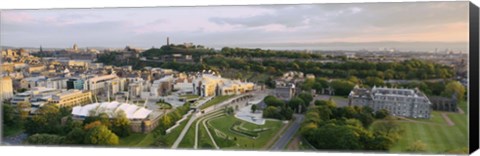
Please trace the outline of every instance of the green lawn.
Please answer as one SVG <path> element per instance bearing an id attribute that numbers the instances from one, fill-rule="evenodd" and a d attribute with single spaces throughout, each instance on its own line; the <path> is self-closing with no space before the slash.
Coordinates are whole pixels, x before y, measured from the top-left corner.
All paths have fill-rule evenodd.
<path id="1" fill-rule="evenodd" d="M 5 137 L 17 135 L 25 131 L 24 130 L 22 127 L 23 126 L 17 125 L 13 125 L 15 126 L 2 127 L 2 136 Z"/>
<path id="2" fill-rule="evenodd" d="M 431 120 L 421 120 L 423 121 L 432 123 L 434 124 L 423 123 L 403 122 L 399 122 L 404 129 L 404 133 L 400 139 L 390 150 L 392 152 L 404 152 L 409 146 L 411 144 L 418 139 L 427 144 L 427 153 L 444 153 L 455 150 L 458 151 L 467 147 L 468 143 L 467 114 L 452 113 L 448 113 L 448 117 L 456 124 L 453 126 L 448 126 L 444 120 L 442 123 L 443 118 L 440 116 L 440 112 L 433 111 Z M 460 108 L 465 109 L 466 105 L 465 103 L 460 103 Z"/>
<path id="3" fill-rule="evenodd" d="M 203 122 L 199 123 L 199 137 L 198 148 L 201 149 L 213 149 L 215 148 L 203 125 L 202 123 Z M 210 133 L 213 133 L 212 130 Z M 211 134 L 213 135 L 215 134 Z"/>
<path id="4" fill-rule="evenodd" d="M 178 137 L 183 129 L 186 125 L 187 123 L 190 119 L 192 115 L 189 115 L 186 120 L 185 120 L 182 122 L 181 123 L 178 127 L 174 129 L 168 134 L 167 133 L 165 140 L 166 138 L 166 143 L 170 146 L 172 146 L 175 141 Z"/>
<path id="5" fill-rule="evenodd" d="M 181 148 L 186 148 L 191 149 L 194 147 L 195 139 L 195 129 L 196 123 L 200 120 L 198 119 L 194 121 L 185 135 L 183 139 L 180 143 L 178 147 Z M 199 127 L 199 135 L 202 135 L 202 131 L 205 132 L 205 135 L 208 135 L 204 129 L 202 124 L 200 124 Z M 220 111 L 213 112 L 210 114 L 209 115 L 215 114 L 224 110 L 218 110 Z M 199 148 L 201 148 L 202 147 L 201 140 L 199 140 Z M 213 145 L 210 140 L 209 142 L 212 147 L 213 147 Z"/>
<path id="6" fill-rule="evenodd" d="M 172 107 L 172 105 L 170 104 L 165 103 L 161 102 L 157 102 L 156 105 L 157 105 L 161 108 L 159 109 L 171 109 Z"/>
<path id="7" fill-rule="evenodd" d="M 120 138 L 120 146 L 135 147 L 146 147 L 150 145 L 155 141 L 152 133 L 145 134 L 139 133 L 134 133 L 129 136 L 124 138 Z M 173 145 L 173 144 L 192 115 L 188 115 L 190 116 L 185 120 L 176 128 L 171 131 L 171 133 L 167 134 L 165 138 L 166 142 L 169 146 Z"/>
<path id="8" fill-rule="evenodd" d="M 424 119 L 416 118 L 418 119 L 410 118 L 413 120 L 425 122 L 435 123 L 442 124 L 447 124 L 446 122 L 441 115 L 441 112 L 437 111 L 433 111 L 431 114 L 431 115 L 430 119 Z"/>
<path id="9" fill-rule="evenodd" d="M 151 145 L 154 141 L 153 134 L 151 133 L 146 134 L 138 133 L 134 133 L 127 137 L 121 138 L 120 137 L 120 141 L 119 145 L 121 146 L 132 147 L 147 147 Z"/>
<path id="10" fill-rule="evenodd" d="M 212 106 L 220 103 L 227 100 L 235 95 L 226 95 L 224 96 L 219 96 L 213 97 L 215 98 L 206 103 L 201 106 L 200 105 L 200 109 L 204 109 L 210 106 Z"/>
<path id="11" fill-rule="evenodd" d="M 178 97 L 185 97 L 187 99 L 192 99 L 200 97 L 200 96 L 192 94 L 185 94 L 187 95 L 182 95 Z"/>
<path id="12" fill-rule="evenodd" d="M 253 128 L 258 128 L 255 124 L 249 123 L 238 119 L 231 115 L 227 115 L 221 117 L 210 120 L 210 124 L 212 125 L 212 128 L 215 128 L 232 138 L 234 137 L 238 139 L 235 142 L 236 145 L 227 147 L 221 147 L 219 148 L 232 149 L 260 149 L 276 134 L 283 124 L 279 121 L 266 121 L 265 125 L 260 126 L 259 128 L 271 128 L 269 130 L 259 133 L 259 137 L 255 139 L 233 132 L 230 128 L 234 123 L 238 121 L 243 122 L 243 127 L 248 129 Z"/>
<path id="13" fill-rule="evenodd" d="M 180 143 L 178 147 L 181 148 L 193 149 L 195 136 L 195 125 L 198 120 L 198 119 L 195 121 L 194 121 L 188 130 L 183 139 Z"/>

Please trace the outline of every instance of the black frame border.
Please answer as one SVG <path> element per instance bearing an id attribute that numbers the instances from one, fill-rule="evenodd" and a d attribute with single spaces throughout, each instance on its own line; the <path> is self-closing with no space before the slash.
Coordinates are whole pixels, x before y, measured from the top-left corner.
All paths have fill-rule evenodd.
<path id="1" fill-rule="evenodd" d="M 479 46 L 479 8 L 474 4 L 470 1 L 469 8 L 469 88 L 468 86 L 469 92 L 469 101 L 468 105 L 469 119 L 469 153 L 471 154 L 476 151 L 479 147 L 479 95 L 479 55 L 480 51 Z"/>

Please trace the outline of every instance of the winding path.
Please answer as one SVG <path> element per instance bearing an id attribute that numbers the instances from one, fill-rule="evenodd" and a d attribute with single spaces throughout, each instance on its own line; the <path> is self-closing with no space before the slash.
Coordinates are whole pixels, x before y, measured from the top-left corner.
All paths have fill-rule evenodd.
<path id="1" fill-rule="evenodd" d="M 178 148 L 179 145 L 185 136 L 191 126 L 196 119 L 208 114 L 217 110 L 222 109 L 226 106 L 232 103 L 234 99 L 237 99 L 245 96 L 254 94 L 254 92 L 252 92 L 250 93 L 238 95 L 222 102 L 218 104 L 210 106 L 202 110 L 203 113 L 196 113 L 193 115 L 192 116 L 182 131 L 179 136 L 174 143 L 171 148 L 175 149 Z M 196 106 L 202 105 L 209 101 L 205 101 L 204 103 L 203 103 Z M 194 136 L 197 137 L 197 136 L 198 135 Z"/>

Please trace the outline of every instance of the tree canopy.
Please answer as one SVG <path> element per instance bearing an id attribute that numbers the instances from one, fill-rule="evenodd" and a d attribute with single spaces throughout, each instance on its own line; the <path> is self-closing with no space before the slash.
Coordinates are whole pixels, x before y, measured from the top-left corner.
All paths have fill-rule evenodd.
<path id="1" fill-rule="evenodd" d="M 98 125 L 88 130 L 88 131 L 85 136 L 84 142 L 85 144 L 100 145 L 115 145 L 119 144 L 119 140 L 118 136 L 113 133 L 113 132 L 109 130 L 107 126 L 103 125 Z"/>

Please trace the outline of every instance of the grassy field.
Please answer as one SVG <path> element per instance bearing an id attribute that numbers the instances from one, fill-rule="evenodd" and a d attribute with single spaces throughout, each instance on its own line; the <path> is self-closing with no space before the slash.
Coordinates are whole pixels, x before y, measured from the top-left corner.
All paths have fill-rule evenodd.
<path id="1" fill-rule="evenodd" d="M 182 95 L 178 97 L 185 97 L 187 99 L 192 99 L 200 97 L 201 96 L 190 94 L 185 94 L 187 95 Z"/>
<path id="2" fill-rule="evenodd" d="M 196 123 L 201 120 L 197 119 L 192 124 L 182 140 L 179 145 L 179 148 L 184 148 L 191 149 L 194 147 L 195 137 L 195 131 Z M 199 140 L 198 144 L 198 148 L 210 149 L 214 147 L 213 144 L 208 136 L 208 135 L 205 130 L 204 126 L 200 123 L 199 126 L 199 134 L 201 139 Z M 218 113 L 218 111 L 214 112 L 212 114 Z"/>
<path id="3" fill-rule="evenodd" d="M 172 105 L 170 104 L 165 103 L 161 102 L 157 102 L 156 105 L 157 105 L 161 108 L 159 109 L 171 109 L 172 107 Z"/>
<path id="4" fill-rule="evenodd" d="M 193 149 L 195 136 L 195 125 L 198 120 L 198 118 L 196 121 L 192 123 L 192 124 L 185 135 L 183 139 L 180 143 L 178 147 L 181 148 Z"/>
<path id="5" fill-rule="evenodd" d="M 175 141 L 178 137 L 185 126 L 192 116 L 193 115 L 189 115 L 187 118 L 187 119 L 180 123 L 180 125 L 176 128 L 172 130 L 168 135 L 167 133 L 165 140 L 166 138 L 166 143 L 170 146 L 172 146 Z"/>
<path id="6" fill-rule="evenodd" d="M 449 118 L 456 124 L 453 126 L 448 126 L 440 114 L 441 112 L 434 111 L 432 115 L 430 120 L 420 119 L 415 119 L 418 121 L 422 121 L 421 123 L 415 122 L 411 122 L 403 121 L 399 122 L 404 129 L 404 133 L 400 139 L 390 150 L 392 152 L 405 152 L 410 145 L 417 140 L 420 140 L 426 144 L 428 153 L 444 153 L 455 150 L 457 151 L 466 148 L 468 144 L 467 114 L 453 113 L 447 113 Z M 466 103 L 462 101 L 459 105 L 462 109 L 466 109 Z M 427 122 L 429 123 L 422 123 Z"/>
<path id="7" fill-rule="evenodd" d="M 210 124 L 213 126 L 211 127 L 219 130 L 230 137 L 236 137 L 235 146 L 225 147 L 221 147 L 219 148 L 232 149 L 261 149 L 278 131 L 281 128 L 282 124 L 280 121 L 266 121 L 265 125 L 259 126 L 255 125 L 251 123 L 245 122 L 234 117 L 234 116 L 227 115 L 221 117 L 210 120 Z M 241 135 L 230 130 L 230 128 L 236 121 L 243 122 L 243 127 L 251 130 L 257 128 L 270 128 L 269 130 L 259 133 L 259 136 L 255 139 L 253 139 L 244 135 Z"/>
<path id="8" fill-rule="evenodd" d="M 415 119 L 411 118 L 412 120 L 426 122 L 441 124 L 447 124 L 447 123 L 443 118 L 441 115 L 441 112 L 437 111 L 433 111 L 431 114 L 431 118 L 429 119 Z"/>
<path id="9" fill-rule="evenodd" d="M 14 136 L 20 134 L 24 132 L 24 128 L 23 130 L 22 126 L 18 125 L 13 125 L 15 126 L 3 127 L 2 128 L 2 135 L 3 137 Z"/>
<path id="10" fill-rule="evenodd" d="M 120 139 L 120 143 L 119 144 L 120 146 L 133 147 L 147 147 L 151 145 L 154 141 L 153 135 L 152 133 L 146 134 L 138 133 L 134 133 L 127 137 L 125 137 Z"/>
<path id="11" fill-rule="evenodd" d="M 153 133 L 144 134 L 140 133 L 134 133 L 129 136 L 124 138 L 120 138 L 120 146 L 135 147 L 145 147 L 149 146 L 155 141 L 153 135 Z M 185 126 L 191 116 L 191 114 L 186 120 L 181 123 L 178 127 L 173 130 L 165 137 L 166 141 L 167 144 L 171 146 L 177 138 L 182 130 Z"/>
<path id="12" fill-rule="evenodd" d="M 232 95 L 228 95 L 224 96 L 218 96 L 206 103 L 201 106 L 200 105 L 200 109 L 204 109 L 210 106 L 212 106 L 220 103 L 227 100 L 232 97 L 234 96 Z"/>

